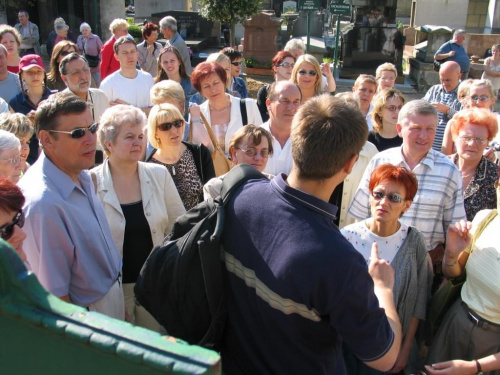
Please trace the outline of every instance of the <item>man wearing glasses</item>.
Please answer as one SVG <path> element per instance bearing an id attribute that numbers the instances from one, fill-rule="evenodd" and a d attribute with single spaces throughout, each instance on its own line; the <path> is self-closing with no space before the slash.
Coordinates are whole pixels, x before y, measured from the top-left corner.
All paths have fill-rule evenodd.
<path id="1" fill-rule="evenodd" d="M 349 214 L 360 221 L 370 217 L 369 198 L 369 182 L 372 171 L 379 165 L 387 163 L 407 168 L 416 175 L 418 182 L 418 190 L 410 208 L 400 219 L 402 223 L 416 227 L 425 237 L 427 249 L 435 267 L 434 272 L 441 275 L 441 263 L 444 253 L 443 246 L 447 229 L 450 224 L 466 219 L 462 189 L 462 179 L 460 173 L 453 163 L 444 155 L 434 150 L 432 146 L 435 136 L 438 118 L 438 113 L 433 105 L 424 100 L 414 100 L 405 104 L 399 113 L 397 125 L 398 134 L 403 140 L 402 146 L 388 149 L 375 155 L 368 165 L 349 209 Z"/>
<path id="2" fill-rule="evenodd" d="M 120 277 L 121 257 L 115 245 L 102 206 L 95 194 L 95 188 L 89 174 L 86 170 L 94 165 L 98 124 L 94 123 L 86 102 L 72 94 L 63 92 L 53 95 L 39 106 L 35 115 L 35 128 L 43 150 L 36 163 L 31 166 L 19 185 L 27 199 L 24 208 L 26 217 L 25 230 L 27 237 L 24 247 L 30 267 L 37 276 L 41 284 L 52 293 L 63 300 L 118 319 L 124 319 L 124 303 Z"/>

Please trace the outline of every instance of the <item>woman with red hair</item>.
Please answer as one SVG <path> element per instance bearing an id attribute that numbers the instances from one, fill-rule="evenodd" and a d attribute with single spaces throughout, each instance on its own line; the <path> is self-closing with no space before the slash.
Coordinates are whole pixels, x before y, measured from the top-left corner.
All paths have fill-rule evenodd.
<path id="1" fill-rule="evenodd" d="M 142 30 L 142 34 L 144 41 L 137 45 L 138 55 L 138 61 L 139 65 L 142 70 L 151 74 L 154 79 L 157 75 L 158 69 L 158 59 L 162 46 L 157 40 L 159 27 L 155 24 L 151 22 L 147 22 L 144 26 Z"/>
<path id="2" fill-rule="evenodd" d="M 23 243 L 26 235 L 22 229 L 24 222 L 24 214 L 22 209 L 25 199 L 19 187 L 6 179 L 0 177 L 0 237 L 11 245 L 24 263 L 26 260 L 26 256 L 23 250 Z"/>
<path id="3" fill-rule="evenodd" d="M 424 237 L 416 228 L 407 226 L 398 220 L 410 207 L 418 188 L 418 183 L 414 174 L 405 168 L 383 163 L 373 171 L 369 182 L 371 217 L 363 221 L 346 226 L 341 231 L 345 238 L 368 260 L 373 242 L 377 243 L 380 257 L 390 263 L 395 271 L 394 298 L 404 335 L 404 339 L 396 363 L 390 372 L 398 373 L 404 370 L 414 374 L 420 366 L 417 359 L 418 349 L 414 339 L 419 322 L 425 319 L 426 307 L 428 296 L 429 282 L 432 272 Z M 375 370 L 370 369 L 352 354 L 348 349 L 344 347 L 347 370 L 348 374 L 380 374 Z"/>
<path id="4" fill-rule="evenodd" d="M 462 174 L 464 201 L 465 209 L 468 221 L 472 221 L 477 212 L 484 209 L 494 209 L 497 205 L 497 198 L 494 184 L 498 177 L 498 170 L 497 165 L 484 157 L 483 154 L 490 141 L 494 138 L 498 131 L 497 116 L 487 109 L 477 108 L 470 108 L 457 112 L 450 121 L 450 125 L 452 137 L 457 149 L 457 153 L 449 156 Z"/>

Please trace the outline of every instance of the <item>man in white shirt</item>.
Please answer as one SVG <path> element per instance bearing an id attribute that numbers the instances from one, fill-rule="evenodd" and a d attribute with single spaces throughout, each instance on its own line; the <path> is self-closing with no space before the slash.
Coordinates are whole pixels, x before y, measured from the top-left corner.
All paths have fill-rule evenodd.
<path id="1" fill-rule="evenodd" d="M 110 105 L 126 104 L 135 106 L 141 109 L 147 114 L 152 106 L 149 94 L 150 90 L 154 83 L 152 76 L 148 73 L 136 69 L 136 65 L 138 60 L 138 52 L 136 43 L 132 37 L 124 36 L 118 39 L 114 45 L 114 55 L 120 64 L 120 69 L 105 78 L 100 85 L 100 89 L 105 92 L 109 100 Z"/>
<path id="2" fill-rule="evenodd" d="M 292 121 L 301 103 L 301 93 L 298 86 L 288 81 L 278 81 L 271 85 L 266 103 L 270 117 L 268 121 L 261 125 L 273 135 L 273 155 L 269 157 L 267 165 L 263 172 L 270 174 L 275 175 L 282 173 L 288 174 L 290 173 L 293 161 L 291 150 L 290 134 Z"/>

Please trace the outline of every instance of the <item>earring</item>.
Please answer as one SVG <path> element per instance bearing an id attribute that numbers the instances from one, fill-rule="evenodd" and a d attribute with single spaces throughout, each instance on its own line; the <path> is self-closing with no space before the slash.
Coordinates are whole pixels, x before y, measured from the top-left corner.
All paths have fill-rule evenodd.
<path id="1" fill-rule="evenodd" d="M 161 146 L 161 140 L 158 138 L 156 138 L 156 140 L 159 146 Z"/>

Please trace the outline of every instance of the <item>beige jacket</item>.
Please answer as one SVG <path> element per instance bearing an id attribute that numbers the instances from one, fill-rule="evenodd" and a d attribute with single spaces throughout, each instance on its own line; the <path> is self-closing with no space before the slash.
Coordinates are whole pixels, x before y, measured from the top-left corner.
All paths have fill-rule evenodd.
<path id="1" fill-rule="evenodd" d="M 185 210 L 173 181 L 168 171 L 165 167 L 151 163 L 139 162 L 139 175 L 142 199 L 145 215 L 150 227 L 153 244 L 154 246 L 159 245 L 163 242 L 165 236 L 170 233 L 173 224 L 177 217 L 183 214 Z M 114 188 L 107 158 L 102 164 L 91 171 L 96 174 L 97 181 L 97 195 L 103 205 L 105 213 L 110 226 L 113 238 L 121 254 L 123 255 L 123 246 L 125 226 L 125 219 Z"/>

